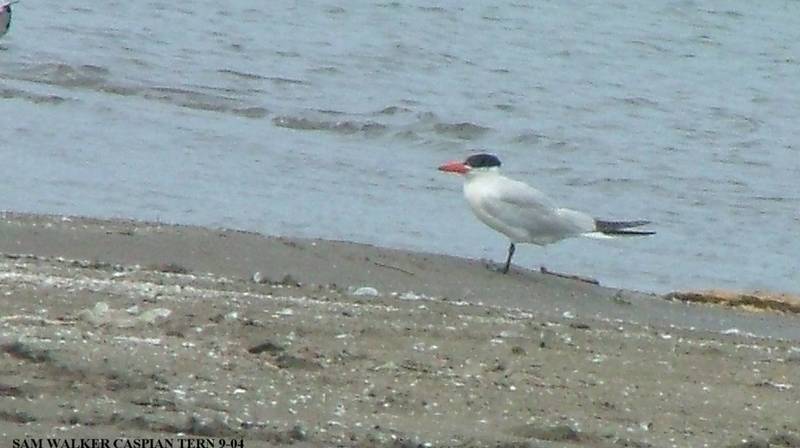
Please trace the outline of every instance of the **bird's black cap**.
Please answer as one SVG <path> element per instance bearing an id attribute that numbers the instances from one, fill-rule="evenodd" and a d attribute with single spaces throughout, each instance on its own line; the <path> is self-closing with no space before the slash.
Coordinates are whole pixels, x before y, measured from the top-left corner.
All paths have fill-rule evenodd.
<path id="1" fill-rule="evenodd" d="M 499 158 L 492 154 L 484 153 L 480 153 L 471 156 L 466 159 L 464 164 L 473 168 L 494 167 L 499 167 L 501 164 Z"/>

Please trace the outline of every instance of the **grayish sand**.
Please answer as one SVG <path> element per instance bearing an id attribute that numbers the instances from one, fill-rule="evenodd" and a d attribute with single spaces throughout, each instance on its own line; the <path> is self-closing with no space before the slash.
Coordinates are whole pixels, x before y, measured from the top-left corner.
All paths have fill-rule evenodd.
<path id="1" fill-rule="evenodd" d="M 242 232 L 119 221 L 6 214 L 0 225 L 0 409 L 0 437 L 173 436 L 177 434 L 246 438 L 248 446 L 386 446 L 599 447 L 742 446 L 800 446 L 797 410 L 800 405 L 800 346 L 796 316 L 770 312 L 748 313 L 721 307 L 671 302 L 657 296 L 617 290 L 520 270 L 506 277 L 486 269 L 481 262 L 338 242 L 273 238 Z M 375 287 L 380 296 L 353 295 L 351 287 Z"/>

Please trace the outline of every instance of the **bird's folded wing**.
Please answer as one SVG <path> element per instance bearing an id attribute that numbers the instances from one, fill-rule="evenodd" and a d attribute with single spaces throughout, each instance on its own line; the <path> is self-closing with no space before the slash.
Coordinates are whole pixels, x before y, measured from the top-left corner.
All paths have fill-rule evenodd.
<path id="1" fill-rule="evenodd" d="M 548 210 L 552 212 L 556 207 L 550 198 L 540 191 L 524 183 L 510 179 L 504 178 L 502 182 L 496 183 L 493 187 L 494 194 L 490 195 L 494 200 L 518 207 L 543 211 Z"/>
<path id="2" fill-rule="evenodd" d="M 573 233 L 580 230 L 579 226 L 572 222 L 570 213 L 562 213 L 563 209 L 556 208 L 553 202 L 543 193 L 523 183 L 515 181 L 509 181 L 499 185 L 495 185 L 491 194 L 486 196 L 481 203 L 481 207 L 489 216 L 501 222 L 506 226 L 523 231 L 532 239 L 541 239 L 545 241 L 557 238 L 569 233 Z"/>

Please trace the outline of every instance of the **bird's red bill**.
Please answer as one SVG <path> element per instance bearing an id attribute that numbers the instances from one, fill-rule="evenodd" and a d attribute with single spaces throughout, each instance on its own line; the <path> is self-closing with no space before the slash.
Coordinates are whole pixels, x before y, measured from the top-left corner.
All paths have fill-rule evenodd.
<path id="1" fill-rule="evenodd" d="M 453 161 L 444 164 L 438 167 L 438 170 L 446 172 L 461 174 L 465 174 L 469 169 L 463 162 L 457 161 Z"/>

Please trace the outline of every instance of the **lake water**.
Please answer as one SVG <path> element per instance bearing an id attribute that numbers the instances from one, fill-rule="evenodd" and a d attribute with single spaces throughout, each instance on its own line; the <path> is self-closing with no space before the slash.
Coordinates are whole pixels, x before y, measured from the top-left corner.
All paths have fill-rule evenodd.
<path id="1" fill-rule="evenodd" d="M 655 291 L 713 287 L 800 292 L 800 1 L 588 1 L 496 2 L 492 7 L 463 2 L 169 1 L 68 2 L 24 0 L 15 6 L 11 31 L 0 40 L 0 209 L 141 219 L 237 228 L 267 233 L 349 240 L 501 261 L 505 257 L 506 241 L 472 217 L 462 196 L 460 179 L 435 171 L 440 162 L 462 158 L 478 147 L 498 153 L 508 174 L 535 185 L 562 204 L 604 218 L 653 220 L 656 237 L 608 241 L 570 240 L 547 247 L 519 246 L 515 260 L 517 264 L 597 277 L 604 284 Z"/>

